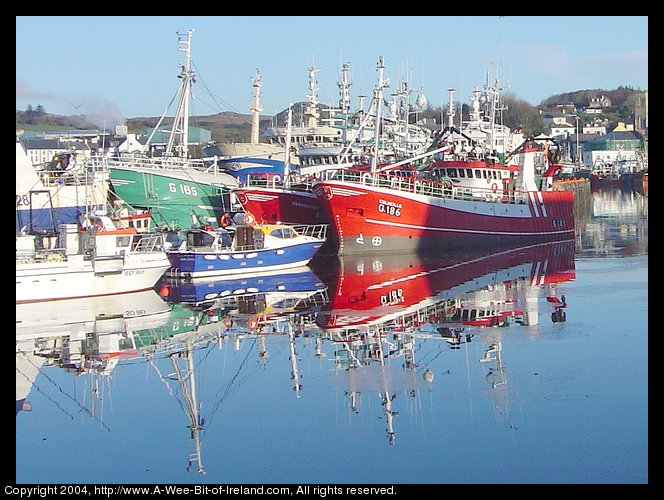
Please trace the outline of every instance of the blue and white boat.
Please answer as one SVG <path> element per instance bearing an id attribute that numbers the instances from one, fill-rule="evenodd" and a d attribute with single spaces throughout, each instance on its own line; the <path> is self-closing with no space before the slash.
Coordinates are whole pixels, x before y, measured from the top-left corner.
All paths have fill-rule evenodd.
<path id="1" fill-rule="evenodd" d="M 74 151 L 68 151 L 58 155 L 45 165 L 33 166 L 19 138 L 23 131 L 17 131 L 16 142 L 16 232 L 57 234 L 59 226 L 63 224 L 78 224 L 80 216 L 92 210 L 105 209 L 108 195 L 108 172 L 102 168 L 93 168 L 85 165 L 81 155 Z"/>
<path id="2" fill-rule="evenodd" d="M 167 253 L 171 266 L 166 275 L 172 277 L 189 279 L 190 278 L 226 276 L 252 272 L 272 272 L 306 265 L 326 241 L 328 224 L 310 225 L 297 225 L 273 224 L 271 225 L 244 225 L 213 229 L 209 226 L 180 231 L 177 243 L 168 249 Z"/>

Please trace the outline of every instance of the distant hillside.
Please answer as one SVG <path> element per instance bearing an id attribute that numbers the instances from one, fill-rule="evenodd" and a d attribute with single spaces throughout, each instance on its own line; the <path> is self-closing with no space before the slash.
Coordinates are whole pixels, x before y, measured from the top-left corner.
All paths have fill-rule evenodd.
<path id="1" fill-rule="evenodd" d="M 554 106 L 561 103 L 574 103 L 576 107 L 585 107 L 589 106 L 592 98 L 598 98 L 603 96 L 611 100 L 612 107 L 616 108 L 626 106 L 633 108 L 636 96 L 640 94 L 642 90 L 624 86 L 620 86 L 614 90 L 600 89 L 589 89 L 573 91 L 554 95 L 542 101 L 539 107 L 547 107 Z"/>
<path id="2" fill-rule="evenodd" d="M 211 131 L 212 139 L 219 142 L 246 142 L 250 140 L 252 115 L 229 112 L 223 112 L 217 114 L 205 116 L 194 116 L 190 118 L 190 125 L 207 129 Z M 99 117 L 92 117 L 80 115 L 57 115 L 44 112 L 36 115 L 16 110 L 16 128 L 32 131 L 87 129 L 85 130 L 101 130 Z M 130 133 L 143 133 L 147 129 L 154 127 L 161 117 L 137 117 L 126 119 L 125 123 Z M 262 132 L 272 124 L 272 116 L 265 116 L 260 119 L 260 128 Z M 162 124 L 163 127 L 172 124 L 172 118 L 166 118 Z"/>
<path id="3" fill-rule="evenodd" d="M 243 114 L 232 112 L 223 112 L 212 115 L 190 117 L 190 125 L 210 130 L 213 141 L 224 143 L 229 142 L 246 142 L 250 141 L 252 118 L 250 114 Z M 69 115 L 56 115 L 47 113 L 43 108 L 38 111 L 16 111 L 16 127 L 34 131 L 39 131 L 59 129 L 103 129 L 98 125 L 104 121 L 99 116 Z M 139 134 L 155 126 L 161 117 L 136 117 L 126 119 L 125 123 L 129 132 Z M 282 126 L 286 124 L 287 118 L 287 110 L 283 110 L 275 116 L 261 115 L 259 127 L 261 134 L 268 128 L 275 125 Z M 293 115 L 295 124 L 303 112 L 305 103 L 300 102 L 293 105 Z M 172 125 L 172 118 L 166 117 L 161 126 Z M 329 106 L 320 104 L 319 110 L 323 110 Z"/>

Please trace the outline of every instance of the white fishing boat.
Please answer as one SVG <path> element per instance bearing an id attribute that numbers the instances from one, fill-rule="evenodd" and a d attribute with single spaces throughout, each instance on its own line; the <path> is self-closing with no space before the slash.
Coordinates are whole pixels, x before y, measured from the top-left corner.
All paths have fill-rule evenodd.
<path id="1" fill-rule="evenodd" d="M 170 266 L 164 247 L 163 233 L 139 233 L 133 228 L 117 228 L 107 215 L 91 216 L 87 218 L 93 225 L 81 229 L 75 224 L 62 224 L 57 238 L 39 238 L 33 234 L 17 234 L 16 239 L 16 304 L 20 303 L 111 295 L 151 289 Z"/>

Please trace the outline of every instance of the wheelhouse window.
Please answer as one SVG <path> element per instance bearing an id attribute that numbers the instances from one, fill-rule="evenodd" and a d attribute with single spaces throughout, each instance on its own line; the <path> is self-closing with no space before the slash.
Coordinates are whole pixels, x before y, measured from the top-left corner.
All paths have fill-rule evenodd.
<path id="1" fill-rule="evenodd" d="M 297 235 L 292 228 L 285 227 L 287 228 L 276 228 L 270 231 L 269 235 L 278 238 L 286 239 L 295 238 Z"/>
<path id="2" fill-rule="evenodd" d="M 190 247 L 194 247 L 211 246 L 214 242 L 214 236 L 208 233 L 204 232 L 192 232 L 187 235 L 187 245 Z"/>

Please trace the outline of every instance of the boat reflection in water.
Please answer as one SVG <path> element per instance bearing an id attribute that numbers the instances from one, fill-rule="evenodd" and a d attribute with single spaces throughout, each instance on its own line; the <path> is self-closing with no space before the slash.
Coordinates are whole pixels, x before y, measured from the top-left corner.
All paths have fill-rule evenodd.
<path id="1" fill-rule="evenodd" d="M 90 374 L 89 397 L 75 397 L 74 406 L 105 427 L 107 419 L 122 421 L 123 415 L 103 415 L 103 403 L 110 378 L 121 367 L 133 374 L 132 365 L 148 365 L 159 382 L 138 378 L 130 391 L 114 391 L 114 402 L 137 396 L 123 393 L 143 390 L 156 405 L 155 412 L 169 411 L 156 398 L 167 396 L 154 388 L 167 386 L 167 395 L 179 402 L 170 406 L 184 411 L 193 447 L 188 449 L 187 470 L 204 474 L 203 439 L 219 409 L 240 411 L 233 403 L 250 397 L 239 391 L 276 384 L 277 394 L 281 382 L 265 369 L 282 364 L 290 368 L 290 381 L 295 398 L 309 397 L 323 405 L 333 400 L 340 374 L 349 414 L 361 415 L 365 406 L 374 411 L 367 395 L 378 396 L 388 444 L 396 445 L 397 417 L 406 404 L 411 412 L 416 411 L 423 386 L 431 394 L 436 376 L 442 376 L 435 358 L 442 352 L 424 344 L 460 349 L 469 344 L 486 344 L 480 360 L 492 389 L 505 388 L 506 376 L 501 361 L 501 337 L 511 324 L 530 326 L 538 324 L 539 302 L 546 302 L 554 321 L 564 321 L 565 296 L 558 297 L 556 285 L 574 279 L 574 240 L 494 252 L 424 258 L 409 255 L 329 257 L 312 261 L 314 269 L 307 267 L 273 275 L 238 276 L 231 279 L 161 280 L 155 292 L 123 295 L 105 300 L 65 301 L 37 318 L 30 309 L 17 306 L 17 412 L 30 409 L 27 397 L 39 373 L 55 365 L 75 375 Z M 304 347 L 321 362 L 320 372 L 308 375 L 317 391 L 304 392 L 300 358 Z M 205 362 L 218 363 L 222 352 L 230 371 L 204 371 Z M 130 434 L 117 441 L 120 448 L 134 439 Z M 330 379 L 327 361 L 333 362 L 335 376 Z M 258 363 L 246 362 L 253 353 Z M 69 397 L 61 392 L 51 399 Z M 312 363 L 305 364 L 308 370 L 316 370 Z M 48 381 L 58 378 L 45 373 Z M 278 355 L 289 358 L 283 364 Z M 401 368 L 392 365 L 398 359 Z"/>
<path id="2" fill-rule="evenodd" d="M 539 324 L 539 300 L 543 295 L 550 307 L 552 322 L 565 321 L 566 297 L 557 295 L 556 285 L 575 279 L 574 239 L 489 253 L 453 254 L 435 258 L 422 258 L 409 254 L 396 254 L 380 256 L 339 256 L 337 262 L 337 272 L 329 276 L 330 302 L 317 317 L 316 323 L 323 330 L 325 338 L 334 345 L 335 368 L 348 372 L 347 400 L 352 414 L 359 414 L 360 396 L 363 391 L 378 392 L 386 421 L 386 432 L 390 445 L 395 443 L 394 417 L 399 414 L 394 408 L 398 385 L 409 400 L 417 396 L 420 376 L 430 385 L 435 375 L 424 362 L 414 359 L 421 341 L 444 341 L 453 349 L 458 349 L 478 335 L 487 345 L 481 360 L 488 368 L 487 377 L 494 389 L 505 383 L 501 358 L 501 330 L 512 324 L 531 326 Z M 403 371 L 400 377 L 386 366 L 390 358 L 401 358 Z"/>
<path id="3" fill-rule="evenodd" d="M 41 368 L 51 366 L 57 366 L 76 375 L 90 374 L 90 388 L 93 403 L 101 401 L 102 395 L 101 386 L 121 359 L 132 358 L 139 354 L 133 334 L 135 330 L 153 327 L 166 321 L 170 314 L 171 307 L 153 291 L 148 291 L 82 299 L 70 299 L 40 303 L 38 312 L 32 304 L 16 304 L 16 398 L 17 412 L 31 409 L 31 404 L 26 399 Z M 93 406 L 85 411 L 95 418 L 96 408 Z"/>
<path id="4" fill-rule="evenodd" d="M 299 398 L 300 387 L 295 340 L 308 325 L 314 325 L 315 314 L 327 300 L 326 288 L 308 266 L 271 275 L 239 276 L 229 279 L 207 279 L 188 281 L 164 279 L 158 286 L 160 294 L 152 291 L 89 299 L 66 300 L 46 304 L 38 317 L 28 305 L 17 304 L 16 404 L 17 412 L 32 410 L 27 398 L 39 373 L 48 367 L 57 366 L 75 375 L 90 374 L 89 397 L 74 401 L 77 408 L 102 424 L 107 430 L 102 413 L 97 407 L 103 403 L 113 369 L 121 362 L 144 362 L 150 365 L 186 414 L 194 449 L 189 455 L 187 469 L 205 473 L 201 452 L 205 420 L 201 413 L 203 404 L 199 402 L 195 369 L 211 348 L 221 348 L 224 342 L 232 343 L 234 352 L 239 351 L 243 340 L 252 339 L 257 340 L 259 359 L 266 363 L 270 354 L 265 340 L 272 335 L 288 335 L 293 389 Z M 230 380 L 228 391 L 237 383 L 239 371 Z"/>

